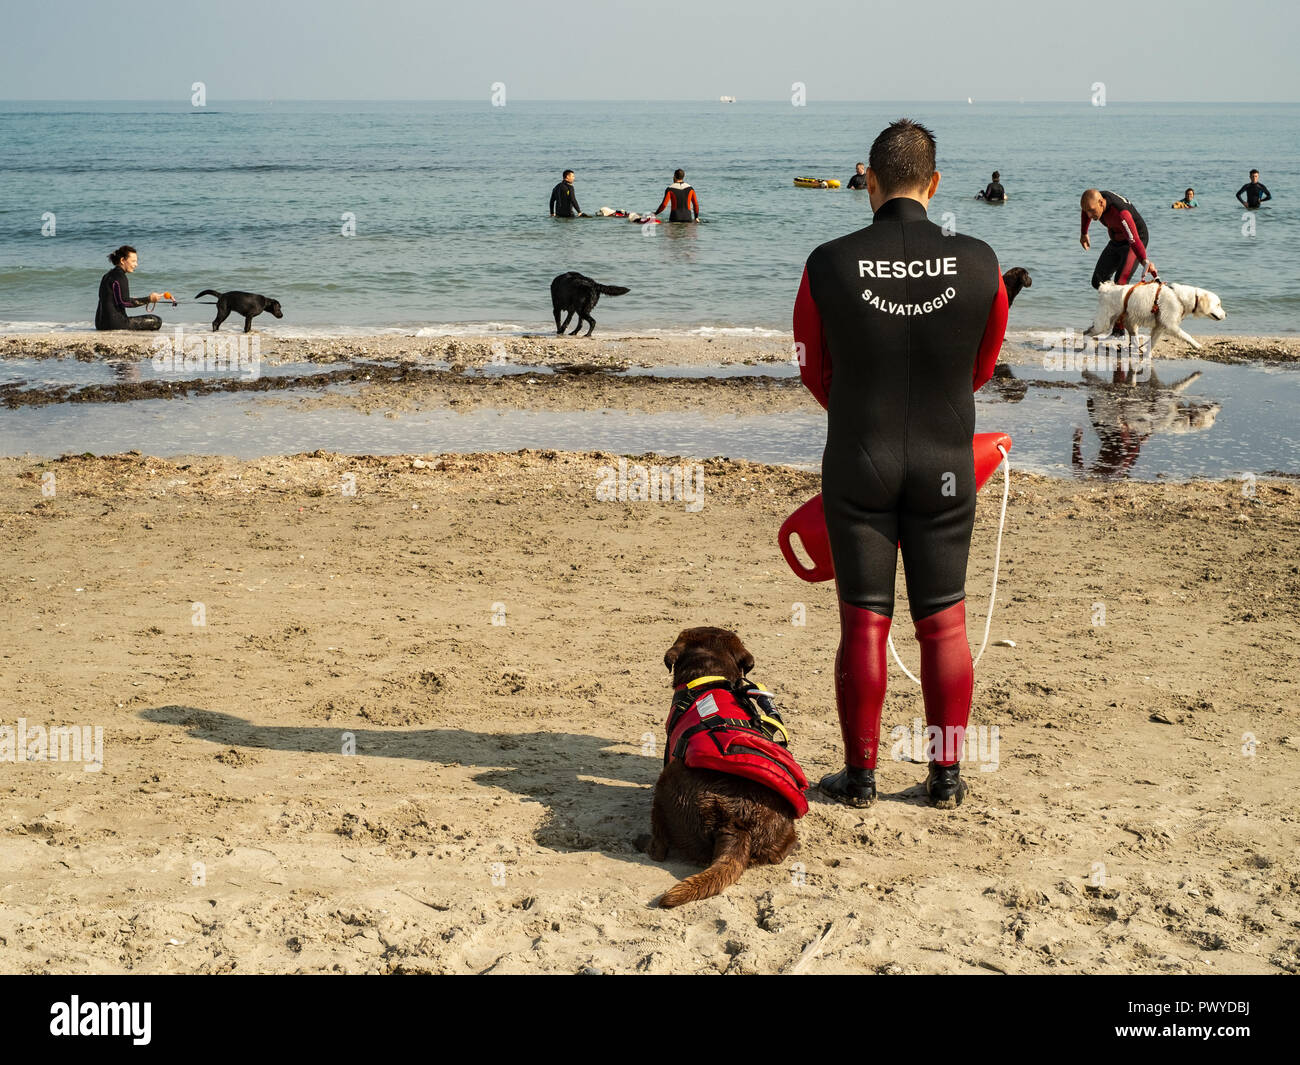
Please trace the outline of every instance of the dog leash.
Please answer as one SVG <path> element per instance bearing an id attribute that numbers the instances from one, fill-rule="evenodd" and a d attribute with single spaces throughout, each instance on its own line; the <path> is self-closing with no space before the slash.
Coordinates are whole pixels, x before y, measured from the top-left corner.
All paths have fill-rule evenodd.
<path id="1" fill-rule="evenodd" d="M 999 444 L 998 449 L 1003 457 L 1004 485 L 999 526 L 995 549 L 995 557 L 989 603 L 983 637 L 979 651 L 973 658 L 972 667 L 978 664 L 988 644 L 995 601 L 1000 565 L 1000 556 L 1009 496 L 1009 458 L 1006 449 Z M 906 676 L 919 685 L 922 681 L 908 669 L 899 656 L 893 641 L 891 632 L 887 639 L 888 645 L 895 661 Z"/>
<path id="2" fill-rule="evenodd" d="M 1143 280 L 1130 287 L 1125 294 L 1122 304 L 1121 313 L 1115 324 L 1115 328 L 1126 329 L 1126 320 L 1129 301 L 1137 287 L 1156 283 L 1157 287 L 1151 311 L 1152 317 L 1158 317 L 1160 292 L 1164 286 L 1163 281 L 1157 275 L 1152 281 Z"/>

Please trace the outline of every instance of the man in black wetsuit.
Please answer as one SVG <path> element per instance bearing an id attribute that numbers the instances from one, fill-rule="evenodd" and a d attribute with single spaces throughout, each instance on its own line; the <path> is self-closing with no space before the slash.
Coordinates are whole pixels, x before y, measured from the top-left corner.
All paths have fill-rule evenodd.
<path id="1" fill-rule="evenodd" d="M 846 769 L 821 780 L 822 791 L 849 805 L 867 806 L 876 798 L 875 770 L 886 681 L 885 654 L 893 610 L 897 544 L 901 543 L 910 610 L 920 644 L 922 689 L 927 722 L 936 732 L 926 791 L 938 806 L 955 806 L 965 794 L 959 768 L 974 679 L 964 614 L 966 568 L 975 507 L 972 437 L 975 425 L 974 392 L 991 378 L 1007 322 L 1007 298 L 996 256 L 988 245 L 967 235 L 949 235 L 927 218 L 927 206 L 939 183 L 933 134 L 906 119 L 891 124 L 872 144 L 867 174 L 873 224 L 815 248 L 807 261 L 794 312 L 795 340 L 803 346 L 802 381 L 828 411 L 822 494 L 838 593 L 841 635 L 835 670 L 837 708 L 845 747 Z"/>
<path id="2" fill-rule="evenodd" d="M 562 181 L 556 185 L 552 191 L 549 204 L 549 212 L 552 217 L 584 217 L 577 202 L 574 187 L 574 172 L 570 170 L 565 170 L 562 176 Z"/>
<path id="3" fill-rule="evenodd" d="M 1266 202 L 1272 198 L 1270 193 L 1266 186 L 1259 182 L 1259 174 L 1258 170 L 1251 170 L 1250 175 L 1250 181 L 1237 191 L 1236 197 L 1242 205 L 1250 209 L 1258 209 L 1262 202 Z"/>
<path id="4" fill-rule="evenodd" d="M 856 170 L 855 175 L 851 176 L 847 184 L 847 189 L 865 190 L 867 186 L 866 173 L 866 164 L 859 161 L 856 165 Z"/>
<path id="5" fill-rule="evenodd" d="M 148 331 L 160 330 L 162 323 L 161 317 L 151 314 L 128 316 L 125 312 L 127 308 L 135 308 L 158 302 L 163 296 L 158 293 L 150 293 L 146 299 L 130 298 L 127 274 L 134 271 L 138 264 L 138 253 L 132 246 L 124 245 L 108 255 L 113 267 L 101 277 L 95 318 L 96 330 L 117 330 L 122 329 Z"/>
<path id="6" fill-rule="evenodd" d="M 994 171 L 992 174 L 992 179 L 990 183 L 983 192 L 982 197 L 988 202 L 994 202 L 998 203 L 1005 202 L 1006 196 L 1004 187 L 1000 184 L 1000 172 Z"/>

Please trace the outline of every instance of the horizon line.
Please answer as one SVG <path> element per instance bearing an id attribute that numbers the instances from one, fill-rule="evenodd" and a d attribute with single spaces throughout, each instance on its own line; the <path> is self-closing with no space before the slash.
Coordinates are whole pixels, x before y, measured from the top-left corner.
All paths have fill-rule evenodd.
<path id="1" fill-rule="evenodd" d="M 217 102 L 238 103 L 280 102 L 287 103 L 442 103 L 487 102 L 490 107 L 490 98 L 477 95 L 469 97 L 413 98 L 403 97 L 365 97 L 347 98 L 325 97 L 223 97 Z M 525 97 L 514 102 L 543 103 L 722 103 L 720 97 L 688 97 L 665 98 Z M 0 104 L 15 103 L 179 103 L 187 98 L 183 97 L 125 97 L 103 98 L 81 97 L 0 97 Z M 1251 105 L 1300 104 L 1300 100 L 1284 99 L 1247 100 L 1242 99 L 1201 100 L 1124 98 L 1119 100 L 1108 100 L 1104 107 L 1119 104 L 1168 104 L 1184 106 L 1198 106 L 1210 104 L 1246 104 Z M 961 97 L 929 99 L 896 98 L 892 99 L 817 98 L 799 106 L 809 106 L 813 103 L 911 104 L 962 103 Z M 982 98 L 977 101 L 968 96 L 971 107 L 977 103 L 1022 105 L 1033 104 L 1077 104 L 1081 106 L 1093 106 L 1088 98 L 1060 99 Z M 731 103 L 787 103 L 788 96 L 737 98 Z"/>

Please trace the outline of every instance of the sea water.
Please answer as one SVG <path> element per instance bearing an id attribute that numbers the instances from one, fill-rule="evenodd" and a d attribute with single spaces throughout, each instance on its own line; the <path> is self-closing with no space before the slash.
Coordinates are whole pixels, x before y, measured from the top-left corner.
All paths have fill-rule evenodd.
<path id="1" fill-rule="evenodd" d="M 107 252 L 125 242 L 140 249 L 132 293 L 168 290 L 185 300 L 204 288 L 252 290 L 281 300 L 286 318 L 260 317 L 257 326 L 273 334 L 371 332 L 516 332 L 552 328 L 548 285 L 555 274 L 571 269 L 632 290 L 597 307 L 598 330 L 788 331 L 803 262 L 816 245 L 870 223 L 866 193 L 795 188 L 794 176 L 848 178 L 882 126 L 903 114 L 929 124 L 938 137 L 941 183 L 930 217 L 991 243 L 1003 267 L 1026 266 L 1035 281 L 1012 309 L 1012 330 L 1083 328 L 1096 303 L 1088 279 L 1106 235 L 1094 223 L 1092 251 L 1079 247 L 1079 193 L 1094 185 L 1133 199 L 1151 229 L 1151 254 L 1165 279 L 1208 287 L 1221 295 L 1228 319 L 1190 324 L 1194 333 L 1294 334 L 1300 313 L 1300 106 L 1290 104 L 890 103 L 582 103 L 513 101 L 496 108 L 483 102 L 363 103 L 257 101 L 140 103 L 0 103 L 0 331 L 90 327 Z M 705 225 L 642 226 L 615 219 L 550 219 L 547 197 L 565 168 L 575 169 L 577 198 L 588 214 L 603 206 L 644 212 L 657 206 L 676 166 L 698 190 Z M 1255 166 L 1276 198 L 1248 216 L 1232 196 Z M 212 307 L 161 307 L 166 327 L 210 322 Z M 998 168 L 1011 198 L 991 207 L 972 199 Z M 1197 211 L 1170 210 L 1188 185 L 1197 189 Z"/>

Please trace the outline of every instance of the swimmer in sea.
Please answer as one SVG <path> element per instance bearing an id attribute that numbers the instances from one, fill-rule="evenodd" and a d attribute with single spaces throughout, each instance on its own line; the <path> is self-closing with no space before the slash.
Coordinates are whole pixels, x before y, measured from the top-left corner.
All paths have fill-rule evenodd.
<path id="1" fill-rule="evenodd" d="M 1193 188 L 1189 187 L 1185 191 L 1183 199 L 1174 202 L 1171 206 L 1174 209 L 1192 209 L 1198 206 Z"/>
<path id="2" fill-rule="evenodd" d="M 102 276 L 99 286 L 98 303 L 95 315 L 96 330 L 122 330 L 155 331 L 161 329 L 162 321 L 159 316 L 152 314 L 128 316 L 125 309 L 155 304 L 163 298 L 163 294 L 151 292 L 147 298 L 136 299 L 130 296 L 127 275 L 135 270 L 138 264 L 138 253 L 134 247 L 124 245 L 108 255 L 113 267 Z"/>
<path id="3" fill-rule="evenodd" d="M 847 182 L 847 189 L 865 190 L 867 186 L 866 171 L 866 164 L 862 162 L 856 163 L 856 172 Z"/>
<path id="4" fill-rule="evenodd" d="M 1005 190 L 1000 181 L 1000 172 L 995 170 L 992 174 L 992 180 L 979 196 L 986 201 L 992 203 L 1000 203 L 1005 202 L 1006 198 Z"/>
<path id="5" fill-rule="evenodd" d="M 1266 186 L 1259 182 L 1259 170 L 1252 170 L 1249 175 L 1250 181 L 1238 190 L 1236 197 L 1242 205 L 1250 209 L 1258 209 L 1262 203 L 1271 200 L 1272 196 Z"/>
<path id="6" fill-rule="evenodd" d="M 674 173 L 673 183 L 666 189 L 662 202 L 653 213 L 655 217 L 671 205 L 670 222 L 699 222 L 699 203 L 694 188 L 684 181 L 684 170 L 679 168 Z"/>
<path id="7" fill-rule="evenodd" d="M 579 206 L 574 189 L 574 171 L 567 170 L 562 173 L 562 181 L 555 186 L 552 191 L 549 204 L 550 217 L 585 217 Z"/>

